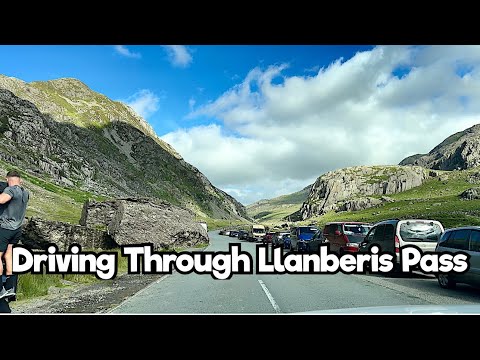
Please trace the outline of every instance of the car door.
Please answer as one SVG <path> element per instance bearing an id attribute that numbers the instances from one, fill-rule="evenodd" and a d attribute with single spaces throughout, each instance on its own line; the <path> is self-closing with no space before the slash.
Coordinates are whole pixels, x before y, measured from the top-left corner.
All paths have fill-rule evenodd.
<path id="1" fill-rule="evenodd" d="M 376 227 L 372 227 L 367 234 L 362 242 L 359 247 L 359 252 L 368 252 L 368 249 L 373 240 L 376 230 Z"/>
<path id="2" fill-rule="evenodd" d="M 468 254 L 470 255 L 469 264 L 470 262 L 470 267 L 466 276 L 466 280 L 473 285 L 480 286 L 480 231 L 472 230 L 470 236 L 469 249 Z"/>
<path id="3" fill-rule="evenodd" d="M 384 232 L 383 237 L 380 244 L 381 251 L 386 252 L 388 252 L 392 254 L 395 254 L 395 228 L 393 224 L 385 224 Z"/>
<path id="4" fill-rule="evenodd" d="M 469 242 L 470 234 L 471 230 L 467 229 L 461 229 L 455 231 L 448 240 L 448 245 L 452 248 L 454 253 L 459 251 L 469 252 Z M 469 282 L 469 269 L 466 273 L 460 274 L 451 272 L 452 278 L 459 282 Z"/>
<path id="5" fill-rule="evenodd" d="M 384 225 L 378 225 L 374 235 L 371 243 L 369 243 L 369 246 L 375 245 L 379 247 L 380 247 L 380 251 L 383 251 L 383 242 L 385 227 L 386 225 L 382 224 Z"/>

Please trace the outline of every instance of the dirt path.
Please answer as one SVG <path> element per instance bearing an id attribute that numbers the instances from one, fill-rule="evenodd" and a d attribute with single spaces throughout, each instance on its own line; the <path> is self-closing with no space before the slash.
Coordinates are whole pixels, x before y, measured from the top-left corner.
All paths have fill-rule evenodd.
<path id="1" fill-rule="evenodd" d="M 85 285 L 70 284 L 64 287 L 55 289 L 55 293 L 40 297 L 28 300 L 11 302 L 10 307 L 13 313 L 25 313 L 29 314 L 48 313 L 105 313 L 150 284 L 161 277 L 163 275 L 145 275 L 147 274 L 134 275 L 124 274 L 112 280 L 103 280 L 91 284 Z"/>

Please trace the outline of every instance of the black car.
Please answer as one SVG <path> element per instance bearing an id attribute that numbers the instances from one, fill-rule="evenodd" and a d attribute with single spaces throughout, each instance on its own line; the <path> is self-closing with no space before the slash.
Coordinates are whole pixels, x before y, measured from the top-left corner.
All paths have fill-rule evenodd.
<path id="1" fill-rule="evenodd" d="M 318 230 L 313 236 L 311 240 L 307 243 L 307 251 L 312 252 L 318 252 L 320 245 L 326 242 L 326 238 L 323 233 L 323 230 Z"/>
<path id="2" fill-rule="evenodd" d="M 241 240 L 248 240 L 248 232 L 244 230 L 240 230 L 238 233 L 238 239 Z"/>
<path id="3" fill-rule="evenodd" d="M 239 233 L 239 231 L 235 230 L 231 230 L 229 234 L 229 237 L 238 237 Z"/>

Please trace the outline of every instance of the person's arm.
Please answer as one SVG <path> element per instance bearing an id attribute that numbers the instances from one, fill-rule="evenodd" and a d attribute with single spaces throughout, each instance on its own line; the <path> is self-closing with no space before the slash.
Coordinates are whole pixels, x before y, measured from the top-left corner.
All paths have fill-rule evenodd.
<path id="1" fill-rule="evenodd" d="M 4 204 L 11 200 L 14 194 L 11 187 L 8 187 L 4 189 L 3 193 L 0 194 L 0 204 Z"/>
<path id="2" fill-rule="evenodd" d="M 4 204 L 12 199 L 12 196 L 4 192 L 5 193 L 0 194 L 0 204 Z"/>

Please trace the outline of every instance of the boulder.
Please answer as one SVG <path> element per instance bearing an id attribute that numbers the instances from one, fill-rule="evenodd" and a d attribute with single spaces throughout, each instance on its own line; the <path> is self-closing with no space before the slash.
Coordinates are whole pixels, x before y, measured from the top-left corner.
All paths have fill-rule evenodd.
<path id="1" fill-rule="evenodd" d="M 480 199 L 480 187 L 474 187 L 476 188 L 471 188 L 466 190 L 462 193 L 460 194 L 460 198 L 465 200 L 469 200 Z"/>
<path id="2" fill-rule="evenodd" d="M 60 251 L 67 251 L 70 245 L 74 243 L 81 245 L 82 249 L 109 249 L 117 246 L 106 232 L 79 225 L 75 225 L 56 221 L 52 221 L 36 218 L 29 218 L 24 225 L 21 243 L 28 248 L 46 250 L 50 243 L 54 243 Z"/>
<path id="3" fill-rule="evenodd" d="M 208 243 L 208 232 L 195 219 L 195 214 L 189 210 L 165 202 L 142 198 L 122 198 L 111 201 L 100 202 L 92 201 L 85 203 L 82 212 L 81 225 L 94 228 L 105 228 L 116 244 L 121 245 L 152 243 L 155 249 L 169 249 L 175 246 L 190 247 L 195 245 Z"/>

